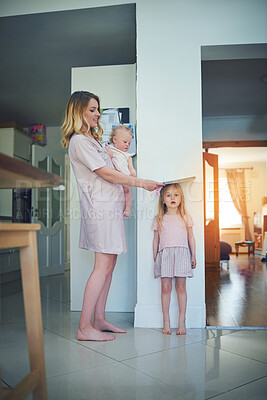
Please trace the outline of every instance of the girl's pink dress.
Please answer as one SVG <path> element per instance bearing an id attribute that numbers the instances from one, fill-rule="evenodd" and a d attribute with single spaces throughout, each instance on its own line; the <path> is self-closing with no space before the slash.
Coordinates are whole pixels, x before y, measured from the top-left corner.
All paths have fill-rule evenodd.
<path id="1" fill-rule="evenodd" d="M 93 171 L 105 166 L 114 169 L 111 159 L 105 149 L 95 139 L 87 137 L 81 134 L 74 134 L 70 141 L 69 151 L 69 155 L 74 174 L 76 178 L 80 202 L 81 221 L 80 230 L 79 247 L 96 252 L 112 254 L 122 254 L 127 251 L 125 235 L 125 230 L 123 213 L 125 202 L 123 190 L 121 185 L 110 183 L 99 176 Z M 75 219 L 75 214 L 70 216 Z"/>
<path id="2" fill-rule="evenodd" d="M 191 267 L 191 256 L 188 241 L 188 235 L 186 226 L 181 216 L 179 215 L 170 215 L 164 214 L 162 222 L 162 229 L 159 234 L 159 249 L 154 266 L 154 278 L 162 277 L 160 278 L 167 277 L 171 278 L 176 277 L 193 277 L 193 271 Z M 152 225 L 152 230 L 158 231 L 157 216 Z M 193 222 L 190 216 L 188 215 L 187 223 L 188 227 L 193 227 Z"/>

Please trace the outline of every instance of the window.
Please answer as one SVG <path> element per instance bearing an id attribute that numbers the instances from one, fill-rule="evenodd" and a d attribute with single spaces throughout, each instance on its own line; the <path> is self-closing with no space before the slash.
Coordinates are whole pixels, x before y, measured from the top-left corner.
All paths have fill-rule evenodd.
<path id="1" fill-rule="evenodd" d="M 242 221 L 241 216 L 236 209 L 232 201 L 226 177 L 223 177 L 219 178 L 219 222 L 220 228 L 225 228 L 237 225 L 242 225 Z"/>

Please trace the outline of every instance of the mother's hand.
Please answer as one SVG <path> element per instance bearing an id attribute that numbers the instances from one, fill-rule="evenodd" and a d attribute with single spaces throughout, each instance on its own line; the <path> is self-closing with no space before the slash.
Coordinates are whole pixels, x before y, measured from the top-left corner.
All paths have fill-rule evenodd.
<path id="1" fill-rule="evenodd" d="M 157 181 L 143 179 L 143 183 L 142 188 L 144 188 L 144 189 L 149 191 L 153 191 L 160 187 L 164 186 L 165 185 L 161 182 L 155 182 Z"/>

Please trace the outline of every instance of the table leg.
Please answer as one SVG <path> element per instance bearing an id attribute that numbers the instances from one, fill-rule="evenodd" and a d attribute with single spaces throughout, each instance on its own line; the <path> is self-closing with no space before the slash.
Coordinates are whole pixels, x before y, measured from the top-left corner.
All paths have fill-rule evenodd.
<path id="1" fill-rule="evenodd" d="M 236 257 L 238 257 L 238 246 L 239 245 L 235 244 L 236 253 Z"/>
<path id="2" fill-rule="evenodd" d="M 29 246 L 20 248 L 20 253 L 21 271 L 23 290 L 26 325 L 30 364 L 31 370 L 40 370 L 40 378 L 39 383 L 33 393 L 33 400 L 47 400 L 46 374 L 45 371 L 44 348 L 43 341 L 42 318 L 41 310 L 40 291 L 38 261 L 36 237 L 36 232 L 30 231 L 29 233 Z"/>

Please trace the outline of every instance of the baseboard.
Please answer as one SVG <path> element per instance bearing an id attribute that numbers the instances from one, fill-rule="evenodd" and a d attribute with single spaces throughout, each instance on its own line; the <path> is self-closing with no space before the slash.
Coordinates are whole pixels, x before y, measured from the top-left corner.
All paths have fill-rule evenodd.
<path id="1" fill-rule="evenodd" d="M 135 308 L 135 317 L 134 326 L 141 328 L 162 328 L 162 312 L 161 305 L 154 306 L 150 306 L 139 304 L 137 304 Z M 205 304 L 198 306 L 187 306 L 186 325 L 187 328 L 205 328 L 206 324 L 206 309 Z M 170 314 L 171 328 L 178 328 L 178 309 L 177 305 L 170 305 Z"/>

